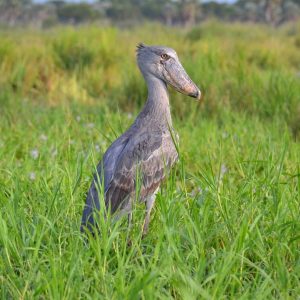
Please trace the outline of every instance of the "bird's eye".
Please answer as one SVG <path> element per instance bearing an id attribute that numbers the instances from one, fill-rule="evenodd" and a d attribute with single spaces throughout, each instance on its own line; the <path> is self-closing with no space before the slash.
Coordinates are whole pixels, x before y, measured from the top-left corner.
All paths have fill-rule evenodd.
<path id="1" fill-rule="evenodd" d="M 171 57 L 170 56 L 164 53 L 161 55 L 161 57 L 162 59 L 167 60 Z"/>

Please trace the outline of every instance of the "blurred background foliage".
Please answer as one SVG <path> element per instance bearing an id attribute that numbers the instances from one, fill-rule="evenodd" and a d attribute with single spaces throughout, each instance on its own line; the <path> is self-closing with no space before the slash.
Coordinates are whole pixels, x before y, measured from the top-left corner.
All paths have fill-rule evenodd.
<path id="1" fill-rule="evenodd" d="M 75 27 L 56 27 L 43 31 L 36 29 L 8 29 L 0 31 L 0 98 L 2 103 L 30 100 L 30 102 L 53 106 L 68 102 L 83 103 L 89 105 L 96 104 L 114 110 L 118 107 L 125 111 L 130 112 L 140 109 L 145 100 L 147 91 L 142 77 L 135 63 L 135 48 L 138 42 L 167 45 L 176 49 L 187 71 L 193 79 L 202 88 L 205 105 L 198 105 L 196 111 L 194 102 L 171 90 L 172 106 L 176 116 L 182 119 L 188 116 L 197 119 L 201 114 L 221 120 L 226 111 L 233 111 L 271 121 L 275 118 L 287 124 L 294 137 L 300 134 L 300 54 L 300 27 L 298 22 L 275 28 L 260 24 L 232 24 L 209 21 L 190 28 L 173 28 L 151 23 L 129 29 L 120 29 L 110 26 L 101 27 L 94 25 Z"/>
<path id="2" fill-rule="evenodd" d="M 0 1 L 0 286 L 1 299 L 81 299 L 296 299 L 300 294 L 299 276 L 300 272 L 299 202 L 300 196 L 300 40 L 299 1 L 237 1 L 232 5 L 209 2 L 153 0 L 96 1 L 78 4 L 56 1 L 34 4 L 30 1 Z M 174 125 L 180 136 L 180 162 L 159 192 L 148 238 L 141 240 L 140 235 L 144 210 L 137 207 L 132 235 L 133 246 L 128 248 L 126 219 L 115 226 L 101 218 L 101 234 L 86 247 L 79 229 L 82 210 L 95 166 L 113 140 L 128 128 L 147 98 L 146 86 L 136 64 L 135 47 L 140 42 L 166 45 L 174 48 L 187 72 L 203 93 L 203 102 L 199 103 L 170 89 L 170 100 Z"/>
<path id="3" fill-rule="evenodd" d="M 226 1 L 221 2 L 215 1 L 187 0 L 124 0 L 120 1 L 116 0 L 97 0 L 86 2 L 75 3 L 71 1 L 53 0 L 0 0 L 0 24 L 3 26 L 29 25 L 37 27 L 50 27 L 59 23 L 79 25 L 78 24 L 95 22 L 102 23 L 106 22 L 121 26 L 126 26 L 150 20 L 160 22 L 167 25 L 182 26 L 191 26 L 212 18 L 228 21 L 256 22 L 269 24 L 275 26 L 281 25 L 286 22 L 294 22 L 299 20 L 300 12 L 300 0 L 248 0 Z"/>

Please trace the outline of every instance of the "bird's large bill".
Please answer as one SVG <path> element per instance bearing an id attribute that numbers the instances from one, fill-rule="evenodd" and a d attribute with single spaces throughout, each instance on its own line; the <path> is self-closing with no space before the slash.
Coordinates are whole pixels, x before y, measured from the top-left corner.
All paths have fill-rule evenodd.
<path id="1" fill-rule="evenodd" d="M 186 95 L 196 98 L 200 101 L 201 95 L 200 89 L 197 86 L 190 78 L 183 67 L 180 62 L 175 60 L 176 59 L 171 58 L 170 60 L 165 63 L 165 70 L 164 75 L 168 83 L 175 89 L 179 92 Z"/>

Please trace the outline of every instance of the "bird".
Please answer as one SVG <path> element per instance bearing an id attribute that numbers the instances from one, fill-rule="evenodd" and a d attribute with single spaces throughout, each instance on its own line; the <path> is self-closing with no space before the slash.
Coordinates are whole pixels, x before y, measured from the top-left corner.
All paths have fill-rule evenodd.
<path id="1" fill-rule="evenodd" d="M 98 230 L 97 221 L 99 215 L 101 194 L 104 198 L 105 210 L 118 218 L 127 214 L 129 225 L 132 221 L 133 204 L 135 200 L 145 203 L 145 217 L 142 232 L 142 237 L 148 233 L 151 211 L 154 205 L 157 192 L 162 182 L 179 158 L 176 143 L 178 135 L 173 128 L 169 100 L 168 85 L 183 94 L 200 100 L 201 94 L 200 90 L 188 75 L 180 62 L 176 50 L 163 46 L 152 46 L 139 43 L 136 48 L 136 55 L 137 63 L 147 85 L 148 93 L 147 99 L 142 109 L 131 126 L 109 146 L 98 165 L 87 194 L 86 201 L 83 211 L 80 230 L 86 233 L 90 232 L 93 236 Z M 139 189 L 138 198 L 136 191 L 139 183 Z"/>

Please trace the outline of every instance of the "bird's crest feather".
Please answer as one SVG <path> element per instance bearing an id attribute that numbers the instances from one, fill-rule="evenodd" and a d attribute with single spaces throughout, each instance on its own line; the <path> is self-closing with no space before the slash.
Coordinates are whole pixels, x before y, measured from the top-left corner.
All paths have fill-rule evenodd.
<path id="1" fill-rule="evenodd" d="M 139 54 L 141 50 L 142 51 L 144 48 L 148 47 L 143 43 L 142 42 L 140 43 L 136 46 L 136 50 L 137 54 Z"/>

